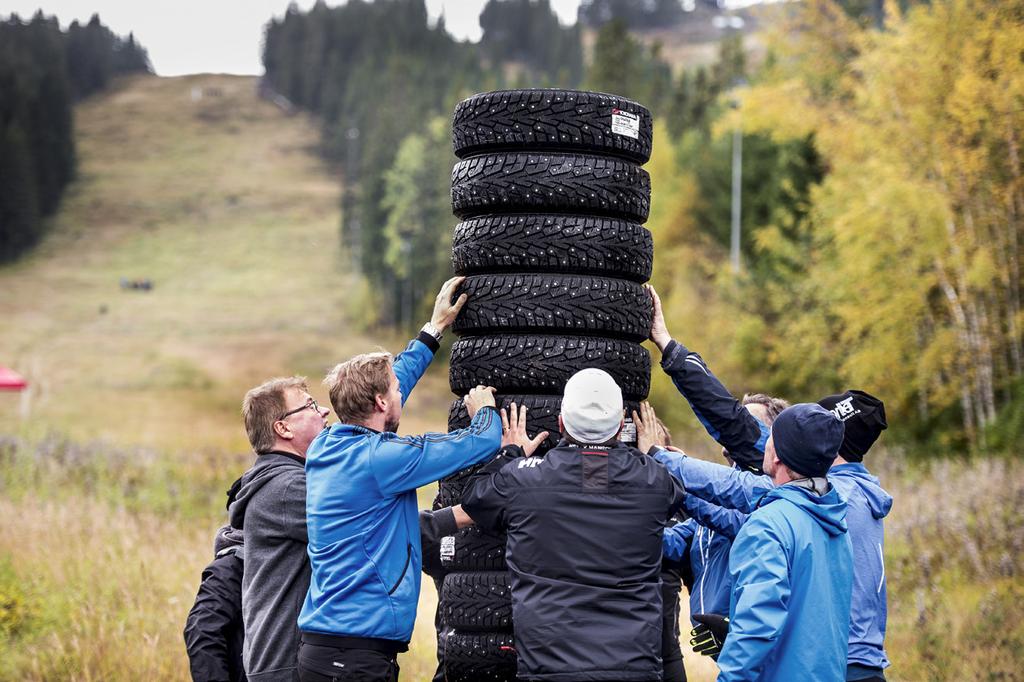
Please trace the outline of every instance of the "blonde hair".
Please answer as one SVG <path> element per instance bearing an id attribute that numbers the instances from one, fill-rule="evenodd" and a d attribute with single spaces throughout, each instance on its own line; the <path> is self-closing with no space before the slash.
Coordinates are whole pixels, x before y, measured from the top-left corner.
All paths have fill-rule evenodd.
<path id="1" fill-rule="evenodd" d="M 390 389 L 392 373 L 392 355 L 386 352 L 375 352 L 358 355 L 334 367 L 326 376 L 323 383 L 327 387 L 332 406 L 341 423 L 354 424 L 362 423 L 373 414 L 376 395 L 386 395 Z"/>
<path id="2" fill-rule="evenodd" d="M 287 409 L 285 392 L 289 389 L 297 389 L 304 392 L 308 391 L 305 377 L 294 376 L 285 378 L 276 378 L 269 380 L 247 392 L 242 402 L 242 413 L 248 438 L 255 452 L 259 453 L 266 452 L 272 449 L 276 441 L 273 425 Z"/>

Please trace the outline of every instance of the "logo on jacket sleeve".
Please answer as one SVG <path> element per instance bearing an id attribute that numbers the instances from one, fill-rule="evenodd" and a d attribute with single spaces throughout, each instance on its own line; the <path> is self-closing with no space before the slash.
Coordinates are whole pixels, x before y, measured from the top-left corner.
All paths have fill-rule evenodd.
<path id="1" fill-rule="evenodd" d="M 542 462 L 541 458 L 535 457 L 524 457 L 526 458 L 521 458 L 518 464 L 518 469 L 527 468 L 533 468 L 538 466 Z"/>

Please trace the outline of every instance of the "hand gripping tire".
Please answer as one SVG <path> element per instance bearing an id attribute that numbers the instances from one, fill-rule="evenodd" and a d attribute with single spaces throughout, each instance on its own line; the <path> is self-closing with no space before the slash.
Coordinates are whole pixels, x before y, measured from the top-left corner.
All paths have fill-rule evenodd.
<path id="1" fill-rule="evenodd" d="M 562 395 L 567 379 L 580 370 L 593 367 L 605 370 L 614 378 L 627 399 L 644 400 L 649 393 L 651 362 L 649 352 L 637 343 L 597 337 L 530 335 L 502 335 L 465 338 L 453 344 L 449 374 L 451 390 L 459 396 L 477 385 L 494 386 L 499 393 L 535 392 Z"/>
<path id="2" fill-rule="evenodd" d="M 653 243 L 649 230 L 636 223 L 618 219 L 584 216 L 549 214 L 517 214 L 482 217 L 462 222 L 454 229 L 452 261 L 454 272 L 459 275 L 501 272 L 551 272 L 605 275 L 644 283 L 650 278 L 653 260 Z"/>
<path id="3" fill-rule="evenodd" d="M 454 630 L 445 639 L 445 670 L 447 682 L 515 682 L 516 676 L 517 660 L 512 633 L 465 633 Z"/>
<path id="4" fill-rule="evenodd" d="M 470 275 L 461 285 L 459 291 L 468 294 L 468 300 L 453 325 L 453 330 L 460 334 L 554 333 L 602 336 L 639 342 L 645 340 L 650 332 L 653 311 L 650 297 L 640 284 L 628 280 L 581 275 L 521 274 Z"/>
<path id="5" fill-rule="evenodd" d="M 500 153 L 477 156 L 457 163 L 453 169 L 451 191 L 453 211 L 460 218 L 499 214 L 532 212 L 570 213 L 623 218 L 643 223 L 648 218 L 650 204 L 650 176 L 639 166 L 630 162 L 606 157 L 550 153 Z"/>
<path id="6" fill-rule="evenodd" d="M 651 114 L 645 107 L 631 100 L 605 93 L 549 89 L 530 89 L 526 90 L 504 90 L 478 94 L 458 103 L 453 118 L 453 138 L 455 155 L 460 158 L 503 149 L 530 150 L 571 150 L 612 155 L 642 164 L 649 160 L 653 136 Z"/>
<path id="7" fill-rule="evenodd" d="M 461 632 L 512 632 L 512 612 L 510 578 L 509 573 L 504 571 L 485 571 L 483 572 L 463 572 L 451 573 L 446 576 L 441 592 L 441 602 L 443 608 L 445 623 Z"/>

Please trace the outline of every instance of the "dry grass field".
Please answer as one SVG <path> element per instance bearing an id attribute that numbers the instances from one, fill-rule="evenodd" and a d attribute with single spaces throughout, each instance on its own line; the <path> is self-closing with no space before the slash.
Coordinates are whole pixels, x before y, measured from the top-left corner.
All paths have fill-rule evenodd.
<path id="1" fill-rule="evenodd" d="M 202 567 L 210 560 L 212 531 L 223 521 L 223 491 L 249 462 L 238 406 L 245 389 L 272 375 L 299 373 L 310 376 L 313 396 L 326 399 L 318 380 L 335 361 L 378 344 L 396 350 L 405 340 L 366 334 L 350 323 L 346 312 L 359 287 L 338 244 L 338 182 L 314 155 L 316 125 L 256 98 L 254 79 L 216 76 L 132 79 L 77 108 L 80 172 L 44 244 L 26 259 L 0 270 L 0 361 L 24 372 L 33 385 L 26 415 L 17 396 L 0 393 L 0 680 L 184 680 L 189 677 L 180 634 Z M 1022 679 L 1024 511 L 1024 468 L 1016 460 L 945 461 L 929 466 L 908 464 L 896 453 L 880 453 L 873 464 L 897 499 L 888 527 L 891 680 Z M 408 404 L 402 431 L 443 430 L 449 393 L 440 361 Z M 404 681 L 428 680 L 434 666 L 433 587 L 426 580 L 412 650 L 401 659 Z M 705 658 L 689 657 L 690 680 L 713 680 L 715 666 Z M 149 293 L 120 290 L 120 278 L 151 278 L 155 286 Z M 428 504 L 433 491 L 424 489 L 420 503 Z"/>

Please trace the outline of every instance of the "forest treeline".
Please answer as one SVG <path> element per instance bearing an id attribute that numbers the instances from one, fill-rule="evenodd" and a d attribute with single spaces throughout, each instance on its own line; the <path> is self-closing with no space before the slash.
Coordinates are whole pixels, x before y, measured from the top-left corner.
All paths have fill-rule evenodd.
<path id="1" fill-rule="evenodd" d="M 43 232 L 44 218 L 56 210 L 64 189 L 75 174 L 75 152 L 73 132 L 73 103 L 105 88 L 112 78 L 120 74 L 151 71 L 146 51 L 130 35 L 126 38 L 117 37 L 95 16 L 84 26 L 75 21 L 63 32 L 56 17 L 46 17 L 40 12 L 27 22 L 15 16 L 0 20 L 0 261 L 13 259 L 36 243 Z"/>

